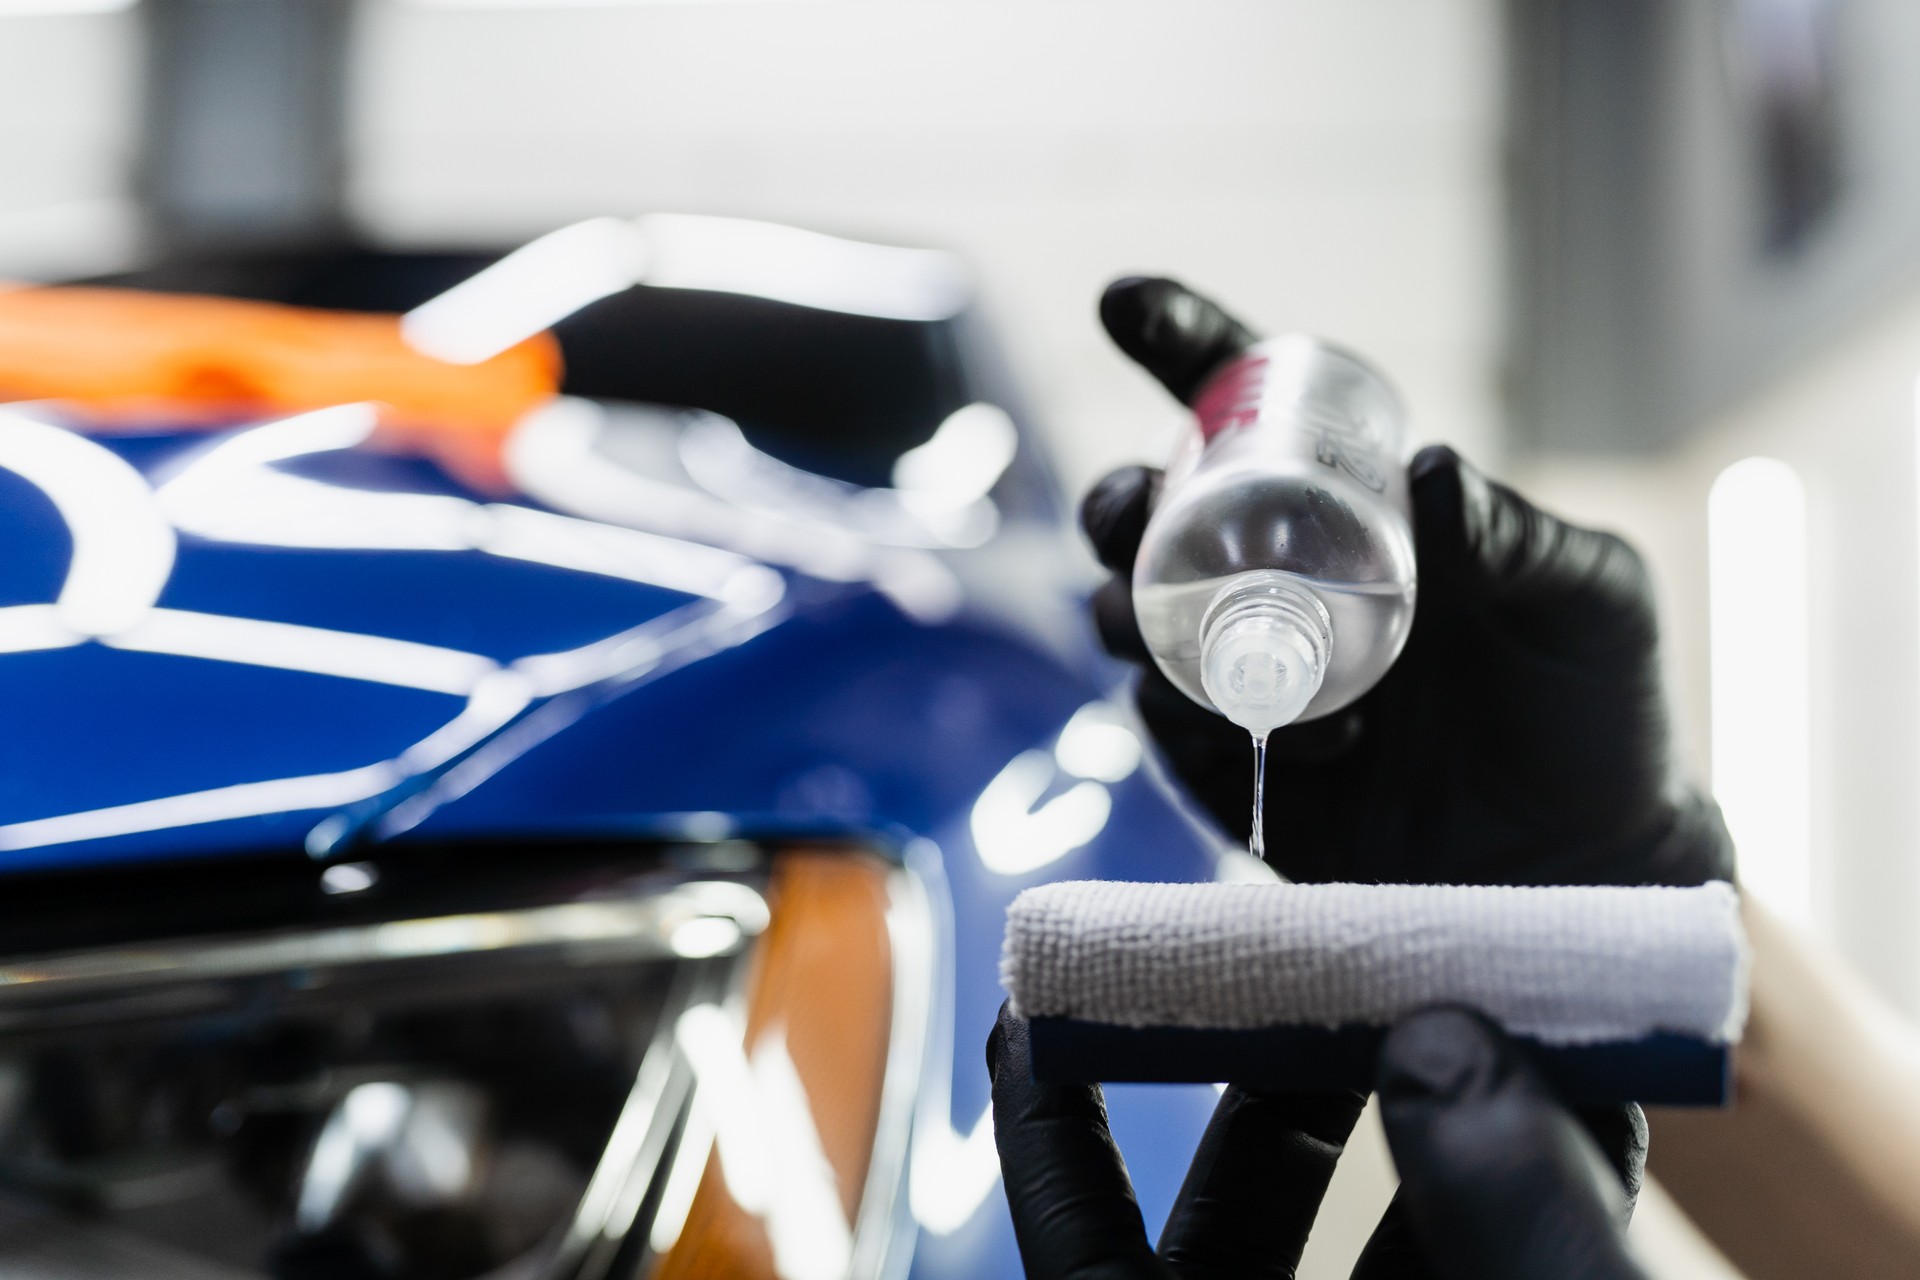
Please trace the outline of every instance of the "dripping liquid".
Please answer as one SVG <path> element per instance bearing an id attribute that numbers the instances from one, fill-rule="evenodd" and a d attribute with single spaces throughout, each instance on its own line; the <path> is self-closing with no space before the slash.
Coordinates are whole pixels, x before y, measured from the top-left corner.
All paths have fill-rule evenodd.
<path id="1" fill-rule="evenodd" d="M 1264 860 L 1265 853 L 1264 836 L 1264 779 L 1268 736 L 1264 733 L 1255 733 L 1253 737 L 1255 770 L 1254 789 L 1250 850 L 1254 857 Z"/>

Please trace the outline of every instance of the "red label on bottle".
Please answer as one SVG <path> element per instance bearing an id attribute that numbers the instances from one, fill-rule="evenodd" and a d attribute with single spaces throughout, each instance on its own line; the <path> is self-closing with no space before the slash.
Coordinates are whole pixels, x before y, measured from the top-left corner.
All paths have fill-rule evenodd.
<path id="1" fill-rule="evenodd" d="M 1313 458 L 1323 466 L 1340 472 L 1374 492 L 1385 491 L 1387 479 L 1378 462 L 1387 451 L 1380 423 L 1365 415 L 1362 406 L 1336 394 L 1336 384 L 1314 389 L 1318 394 L 1297 393 L 1290 374 L 1282 373 L 1289 385 L 1282 393 L 1286 403 L 1269 407 L 1274 378 L 1273 359 L 1266 349 L 1254 349 L 1226 365 L 1206 383 L 1192 405 L 1201 439 L 1210 444 L 1224 434 L 1257 423 L 1269 408 L 1284 411 L 1283 423 L 1313 439 Z"/>
<path id="2" fill-rule="evenodd" d="M 1255 350 L 1233 361 L 1210 379 L 1194 402 L 1193 408 L 1202 437 L 1209 442 L 1222 433 L 1250 424 L 1258 418 L 1267 383 L 1270 358 L 1266 352 Z"/>

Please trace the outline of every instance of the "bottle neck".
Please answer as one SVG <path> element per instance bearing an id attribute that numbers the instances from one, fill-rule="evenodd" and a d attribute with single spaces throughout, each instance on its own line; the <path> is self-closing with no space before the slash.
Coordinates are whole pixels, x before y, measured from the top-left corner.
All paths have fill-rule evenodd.
<path id="1" fill-rule="evenodd" d="M 1202 684 L 1210 700 L 1225 717 L 1260 737 L 1300 717 L 1319 691 L 1331 657 L 1332 637 L 1330 617 L 1320 599 L 1295 575 L 1271 569 L 1238 574 L 1220 589 L 1202 617 L 1200 631 Z"/>

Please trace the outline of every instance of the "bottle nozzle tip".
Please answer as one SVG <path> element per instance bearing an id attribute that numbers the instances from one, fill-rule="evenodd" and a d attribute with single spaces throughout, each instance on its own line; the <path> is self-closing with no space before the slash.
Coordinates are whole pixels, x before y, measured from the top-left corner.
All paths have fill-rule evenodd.
<path id="1" fill-rule="evenodd" d="M 1217 709 L 1228 719 L 1258 735 L 1298 719 L 1319 691 L 1328 661 L 1331 639 L 1325 607 L 1309 592 L 1290 581 L 1231 584 L 1212 607 L 1202 633 L 1201 671 L 1203 687 Z M 1280 579 L 1287 575 L 1263 573 L 1257 577 Z"/>

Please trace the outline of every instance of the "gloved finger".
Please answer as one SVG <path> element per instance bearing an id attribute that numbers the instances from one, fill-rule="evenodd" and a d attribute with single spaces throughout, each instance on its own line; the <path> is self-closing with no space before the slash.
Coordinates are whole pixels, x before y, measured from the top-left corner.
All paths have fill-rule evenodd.
<path id="1" fill-rule="evenodd" d="M 1688 787 L 1672 798 L 1671 816 L 1661 829 L 1650 833 L 1641 883 L 1691 885 L 1714 879 L 1737 882 L 1736 852 L 1717 803 Z"/>
<path id="2" fill-rule="evenodd" d="M 1383 1046 L 1378 1084 L 1387 1136 L 1401 1180 L 1400 1198 L 1412 1235 L 1435 1276 L 1448 1280 L 1534 1280 L 1545 1275 L 1574 1280 L 1647 1280 L 1626 1249 L 1623 1228 L 1627 1203 L 1620 1181 L 1579 1121 L 1556 1100 L 1516 1047 L 1480 1016 L 1458 1008 L 1438 1008 L 1406 1018 L 1390 1032 Z M 1637 1184 L 1640 1156 L 1625 1152 Z"/>
<path id="3" fill-rule="evenodd" d="M 1614 534 L 1574 526 L 1540 510 L 1507 486 L 1488 480 L 1445 445 L 1421 449 L 1409 467 L 1416 547 L 1422 580 L 1422 608 L 1468 601 L 1490 604 L 1530 634 L 1525 637 L 1549 651 L 1583 643 L 1637 657 L 1654 642 L 1656 621 L 1646 567 L 1635 549 Z"/>
<path id="4" fill-rule="evenodd" d="M 1166 1274 L 1150 1247 L 1123 1159 L 1111 1136 L 1100 1087 L 1040 1084 L 1032 1079 L 1028 1026 L 1004 1004 L 987 1045 L 996 1143 L 1017 1242 L 1029 1280 L 1071 1277 L 1087 1280 L 1157 1280 Z"/>
<path id="5" fill-rule="evenodd" d="M 1648 1125 L 1639 1104 L 1629 1104 L 1575 1109 L 1574 1115 L 1592 1139 L 1602 1158 L 1613 1171 L 1620 1184 L 1622 1196 L 1619 1206 L 1619 1222 L 1623 1228 L 1628 1224 L 1643 1186 L 1649 1143 Z"/>
<path id="6" fill-rule="evenodd" d="M 1403 1194 L 1398 1189 L 1360 1255 L 1352 1273 L 1353 1280 L 1430 1280 L 1438 1274 L 1428 1261 L 1409 1220 Z M 1647 1125 L 1638 1105 L 1628 1105 L 1575 1112 L 1625 1189 L 1625 1210 L 1630 1213 L 1643 1181 L 1647 1146 Z"/>
<path id="7" fill-rule="evenodd" d="M 1100 317 L 1111 338 L 1124 352 L 1155 377 L 1182 403 L 1189 403 L 1210 374 L 1259 340 L 1255 333 L 1210 300 L 1167 278 L 1127 277 L 1109 285 L 1100 302 Z"/>
<path id="8" fill-rule="evenodd" d="M 1163 473 L 1157 468 L 1135 465 L 1118 468 L 1099 479 L 1084 498 L 1080 511 L 1081 526 L 1102 565 L 1120 576 L 1130 576 L 1148 517 L 1158 496 Z"/>
<path id="9" fill-rule="evenodd" d="M 1268 754 L 1270 764 L 1296 764 L 1321 763 L 1337 759 L 1347 753 L 1359 739 L 1364 729 L 1365 717 L 1361 707 L 1350 707 L 1340 711 L 1308 721 L 1291 724 L 1274 731 L 1269 737 Z"/>
<path id="10" fill-rule="evenodd" d="M 1187 1280 L 1291 1280 L 1340 1154 L 1366 1099 L 1360 1093 L 1260 1095 L 1232 1086 L 1223 1093 L 1195 1155 L 1160 1240 L 1158 1255 Z"/>
<path id="11" fill-rule="evenodd" d="M 1422 1247 L 1409 1222 L 1402 1189 L 1397 1188 L 1388 1206 L 1362 1250 L 1350 1275 L 1352 1280 L 1431 1280 L 1439 1274 L 1429 1263 Z"/>
<path id="12" fill-rule="evenodd" d="M 1099 641 L 1107 653 L 1121 660 L 1142 665 L 1150 664 L 1151 658 L 1137 621 L 1130 584 L 1124 576 L 1115 575 L 1097 590 L 1091 600 L 1091 608 Z"/>

